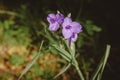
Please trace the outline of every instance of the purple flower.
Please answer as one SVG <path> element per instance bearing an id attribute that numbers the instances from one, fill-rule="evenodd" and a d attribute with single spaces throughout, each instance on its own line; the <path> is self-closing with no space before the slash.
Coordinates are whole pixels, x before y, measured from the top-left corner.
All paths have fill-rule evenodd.
<path id="1" fill-rule="evenodd" d="M 48 15 L 47 20 L 48 21 L 50 25 L 49 26 L 49 30 L 51 31 L 55 31 L 59 29 L 59 25 L 63 23 L 64 17 L 64 15 L 60 13 L 59 13 L 55 15 L 55 14 L 52 13 Z"/>
<path id="2" fill-rule="evenodd" d="M 77 39 L 77 34 L 81 32 L 82 31 L 82 27 L 79 23 L 75 22 L 72 21 L 70 17 L 66 17 L 64 20 L 63 25 L 62 23 L 63 28 L 62 33 L 64 37 L 64 38 L 69 40 L 69 46 L 73 40 L 74 43 Z"/>

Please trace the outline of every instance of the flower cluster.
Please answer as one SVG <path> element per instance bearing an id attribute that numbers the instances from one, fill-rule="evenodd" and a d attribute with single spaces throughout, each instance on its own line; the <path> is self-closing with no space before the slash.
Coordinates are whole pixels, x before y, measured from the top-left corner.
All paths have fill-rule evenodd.
<path id="1" fill-rule="evenodd" d="M 60 13 L 56 14 L 55 14 L 52 13 L 48 15 L 47 20 L 48 21 L 50 25 L 49 26 L 49 30 L 52 31 L 57 31 L 59 28 L 61 24 L 62 28 L 62 33 L 65 39 L 69 39 L 68 40 L 69 43 L 68 43 L 70 46 L 71 42 L 75 42 L 77 39 L 77 34 L 81 32 L 82 32 L 82 27 L 78 22 L 72 21 L 73 20 L 69 17 L 64 17 L 64 15 Z"/>

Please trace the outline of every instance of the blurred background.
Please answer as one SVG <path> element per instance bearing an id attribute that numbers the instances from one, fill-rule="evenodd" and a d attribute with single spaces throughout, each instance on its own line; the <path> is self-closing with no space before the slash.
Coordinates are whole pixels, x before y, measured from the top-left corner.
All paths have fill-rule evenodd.
<path id="1" fill-rule="evenodd" d="M 71 16 L 74 21 L 76 21 L 80 22 L 83 27 L 83 32 L 80 34 L 76 43 L 76 51 L 78 56 L 77 58 L 78 60 L 83 73 L 87 80 L 92 76 L 92 74 L 95 70 L 102 56 L 104 55 L 105 51 L 106 45 L 109 44 L 112 46 L 109 58 L 103 75 L 103 79 L 101 80 L 120 80 L 120 62 L 119 58 L 120 54 L 119 48 L 120 50 L 120 40 L 119 36 L 120 32 L 120 26 L 119 28 L 120 22 L 119 18 L 120 20 L 119 4 L 118 0 L 113 0 L 115 1 L 109 0 L 0 0 L 0 80 L 17 80 L 20 74 L 24 69 L 28 63 L 32 60 L 34 56 L 38 53 L 40 44 L 42 40 L 44 40 L 44 44 L 42 48 L 42 53 L 40 57 L 28 72 L 23 76 L 22 80 L 52 80 L 52 79 L 62 68 L 66 62 L 56 53 L 58 53 L 54 48 L 50 47 L 49 46 L 55 41 L 59 42 L 60 37 L 56 35 L 57 34 L 59 34 L 59 32 L 53 36 L 53 33 L 50 33 L 48 29 L 49 24 L 48 23 L 46 19 L 47 15 L 50 13 L 55 13 L 58 11 L 57 10 L 64 14 L 66 17 L 68 13 L 71 13 Z M 69 68 L 66 72 L 56 79 L 57 80 L 79 80 L 79 76 L 78 76 L 76 71 L 73 67 Z"/>

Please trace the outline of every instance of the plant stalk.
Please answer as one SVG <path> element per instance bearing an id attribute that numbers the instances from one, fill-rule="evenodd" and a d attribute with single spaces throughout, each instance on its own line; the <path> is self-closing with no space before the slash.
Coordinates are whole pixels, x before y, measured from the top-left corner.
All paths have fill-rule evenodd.
<path id="1" fill-rule="evenodd" d="M 75 58 L 73 61 L 74 64 L 73 64 L 77 71 L 79 76 L 80 76 L 81 80 L 85 80 L 83 75 L 80 69 L 77 61 L 76 60 Z"/>

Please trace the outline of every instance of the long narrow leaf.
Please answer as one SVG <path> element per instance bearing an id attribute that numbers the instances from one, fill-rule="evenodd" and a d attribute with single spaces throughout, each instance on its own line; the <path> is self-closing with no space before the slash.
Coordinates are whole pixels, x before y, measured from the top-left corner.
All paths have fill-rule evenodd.
<path id="1" fill-rule="evenodd" d="M 64 40 L 64 42 L 69 52 L 72 56 L 73 57 L 75 57 L 75 45 L 72 41 L 71 46 L 68 45 L 68 40 Z"/>
<path id="2" fill-rule="evenodd" d="M 42 47 L 43 43 L 43 41 L 42 41 L 39 51 L 39 52 L 33 59 L 26 67 L 21 74 L 18 79 L 19 80 L 21 79 L 23 75 L 27 73 L 27 72 L 32 66 L 39 57 L 39 56 L 41 52 L 40 51 Z"/>
<path id="3" fill-rule="evenodd" d="M 96 70 L 91 79 L 91 80 L 95 80 L 96 78 L 99 79 L 97 78 L 101 79 L 104 68 L 108 58 L 110 50 L 110 45 L 107 45 L 106 51 L 104 56 L 102 58 L 99 65 L 98 66 Z"/>
<path id="4" fill-rule="evenodd" d="M 99 75 L 100 80 L 102 77 L 103 72 L 106 64 L 107 62 L 108 56 L 109 58 L 110 48 L 112 46 L 108 45 L 107 45 L 105 54 L 103 63 L 101 71 Z"/>
<path id="5" fill-rule="evenodd" d="M 51 45 L 54 47 L 65 56 L 69 59 L 71 60 L 71 56 L 67 51 L 56 45 Z"/>
<path id="6" fill-rule="evenodd" d="M 95 80 L 102 67 L 102 63 L 100 63 L 97 68 L 91 79 L 91 80 Z"/>
<path id="7" fill-rule="evenodd" d="M 70 59 L 65 55 L 61 53 L 58 54 L 64 59 L 69 62 L 71 62 L 71 59 Z"/>
<path id="8" fill-rule="evenodd" d="M 100 80 L 100 75 L 98 73 L 97 80 Z"/>
<path id="9" fill-rule="evenodd" d="M 70 47 L 72 56 L 74 57 L 75 55 L 75 44 L 76 43 L 72 42 Z"/>
<path id="10" fill-rule="evenodd" d="M 65 72 L 71 65 L 71 64 L 70 62 L 67 66 L 63 67 L 64 68 L 60 71 L 61 72 L 57 74 L 54 78 L 55 79 L 56 78 Z"/>
<path id="11" fill-rule="evenodd" d="M 102 71 L 102 73 L 104 69 L 108 58 L 109 57 L 110 49 L 110 45 L 107 45 L 106 53 L 105 54 L 105 58 L 103 64 Z"/>

